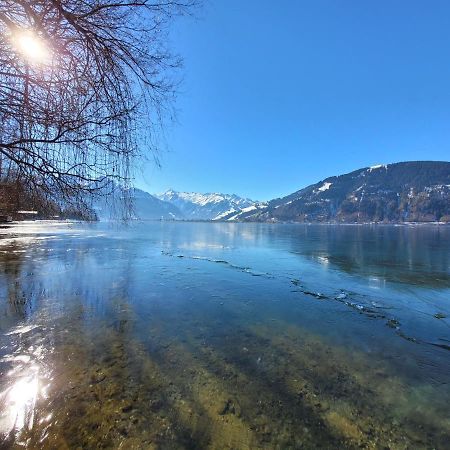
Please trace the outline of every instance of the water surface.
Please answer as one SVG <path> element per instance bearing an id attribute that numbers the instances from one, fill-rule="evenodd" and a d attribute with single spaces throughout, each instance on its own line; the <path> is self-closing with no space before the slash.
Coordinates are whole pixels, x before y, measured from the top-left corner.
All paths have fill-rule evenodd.
<path id="1" fill-rule="evenodd" d="M 157 449 L 350 448 L 450 448 L 450 227 L 428 226 L 348 226 L 200 223 L 144 223 L 125 228 L 103 224 L 90 225 L 47 222 L 18 224 L 0 230 L 0 435 L 4 448 L 153 448 Z"/>

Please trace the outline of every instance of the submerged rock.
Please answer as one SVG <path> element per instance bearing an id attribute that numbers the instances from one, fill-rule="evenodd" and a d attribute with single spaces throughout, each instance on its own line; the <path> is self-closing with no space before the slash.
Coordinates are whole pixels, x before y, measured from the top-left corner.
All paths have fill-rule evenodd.
<path id="1" fill-rule="evenodd" d="M 416 343 L 420 343 L 415 337 L 409 336 L 404 333 L 400 331 L 397 331 L 397 334 L 404 339 L 411 342 Z"/>
<path id="2" fill-rule="evenodd" d="M 131 412 L 131 411 L 133 408 L 133 404 L 131 402 L 127 402 L 124 406 L 122 406 L 121 410 L 123 411 L 121 412 L 127 413 Z"/>
<path id="3" fill-rule="evenodd" d="M 225 403 L 219 410 L 219 415 L 233 414 L 240 418 L 241 415 L 241 408 L 238 402 L 234 400 L 230 399 L 228 399 Z"/>
<path id="4" fill-rule="evenodd" d="M 400 322 L 398 320 L 391 318 L 393 319 L 389 319 L 386 323 L 387 326 L 391 328 L 398 329 L 400 325 Z"/>
<path id="5" fill-rule="evenodd" d="M 101 369 L 97 369 L 96 371 L 91 374 L 90 380 L 92 384 L 96 384 L 101 382 L 105 380 L 106 378 L 106 373 L 102 370 Z"/>
<path id="6" fill-rule="evenodd" d="M 447 317 L 445 314 L 439 312 L 439 313 L 434 314 L 434 317 L 438 319 L 443 319 Z"/>
<path id="7" fill-rule="evenodd" d="M 309 295 L 314 297 L 318 299 L 326 299 L 329 298 L 325 295 L 319 292 L 317 292 L 306 290 L 301 291 L 306 295 Z"/>

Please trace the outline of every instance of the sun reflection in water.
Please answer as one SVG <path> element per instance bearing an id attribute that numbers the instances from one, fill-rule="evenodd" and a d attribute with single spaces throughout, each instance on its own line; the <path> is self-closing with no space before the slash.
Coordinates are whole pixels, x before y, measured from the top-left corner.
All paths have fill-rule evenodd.
<path id="1" fill-rule="evenodd" d="M 33 425 L 35 406 L 39 393 L 39 367 L 34 365 L 27 370 L 28 374 L 16 379 L 15 383 L 4 390 L 0 395 L 0 406 L 1 410 L 0 417 L 0 435 L 7 437 L 13 434 L 17 435 L 23 430 L 31 429 Z"/>
<path id="2" fill-rule="evenodd" d="M 43 347 L 39 345 L 29 345 L 25 347 L 20 344 L 16 346 L 17 342 L 23 343 L 23 335 L 30 337 L 30 332 L 34 331 L 39 327 L 30 325 L 20 325 L 6 335 L 12 338 L 13 353 L 5 355 L 0 359 L 0 363 L 4 376 L 0 385 L 0 441 L 13 439 L 17 442 L 22 433 L 32 429 L 35 421 L 36 404 L 39 398 L 45 398 L 47 386 L 42 383 L 42 367 L 40 363 L 43 357 Z"/>

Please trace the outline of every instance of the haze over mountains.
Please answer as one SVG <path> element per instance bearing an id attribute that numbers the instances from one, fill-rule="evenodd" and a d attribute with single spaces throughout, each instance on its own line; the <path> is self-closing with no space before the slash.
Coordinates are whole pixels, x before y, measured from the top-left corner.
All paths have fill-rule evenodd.
<path id="1" fill-rule="evenodd" d="M 130 196 L 132 197 L 132 218 L 142 220 L 180 220 L 184 218 L 178 208 L 170 203 L 163 201 L 152 195 L 140 189 L 134 188 Z M 121 214 L 120 208 L 122 194 L 120 190 L 117 190 L 113 198 L 107 197 L 99 199 L 94 205 L 94 209 L 97 215 L 100 220 L 106 220 L 120 218 Z"/>
<path id="2" fill-rule="evenodd" d="M 375 166 L 359 169 L 347 174 L 327 178 L 284 197 L 265 202 L 259 202 L 233 194 L 176 192 L 172 189 L 156 196 L 138 189 L 133 191 L 135 217 L 144 220 L 201 220 L 224 221 L 289 222 L 317 222 L 350 223 L 381 222 L 389 223 L 412 222 L 450 222 L 450 162 L 418 161 Z M 107 203 L 96 210 L 99 217 L 103 219 L 112 214 Z"/>

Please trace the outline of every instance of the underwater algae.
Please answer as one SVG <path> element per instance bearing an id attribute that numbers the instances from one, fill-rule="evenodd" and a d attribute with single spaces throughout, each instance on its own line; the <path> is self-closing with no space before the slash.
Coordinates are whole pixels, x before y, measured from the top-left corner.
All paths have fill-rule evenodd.
<path id="1" fill-rule="evenodd" d="M 438 405 L 429 404 L 427 395 L 419 396 L 424 386 L 411 387 L 390 372 L 389 368 L 373 361 L 363 352 L 348 352 L 302 329 L 277 321 L 269 325 L 263 323 L 245 324 L 238 320 L 225 332 L 205 323 L 203 317 L 185 316 L 183 328 L 174 335 L 175 323 L 156 320 L 148 324 L 146 340 L 133 338 L 133 323 L 138 319 L 127 309 L 121 321 L 87 330 L 82 322 L 61 320 L 45 338 L 53 342 L 53 351 L 45 358 L 50 386 L 46 398 L 38 399 L 33 428 L 24 431 L 16 443 L 17 449 L 25 443 L 31 448 L 147 448 L 152 449 L 203 448 L 207 449 L 306 448 L 444 448 L 450 438 L 450 422 Z M 32 334 L 40 332 L 38 328 L 29 331 L 30 343 Z"/>

